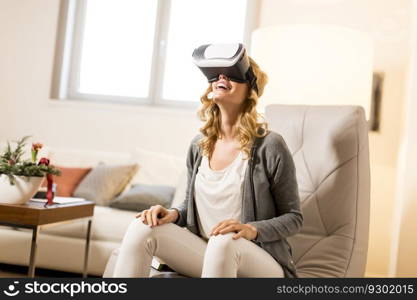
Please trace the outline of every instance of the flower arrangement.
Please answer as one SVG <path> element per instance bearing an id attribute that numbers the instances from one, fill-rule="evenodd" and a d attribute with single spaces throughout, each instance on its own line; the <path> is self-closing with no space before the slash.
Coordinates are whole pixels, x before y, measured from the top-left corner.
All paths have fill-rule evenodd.
<path id="1" fill-rule="evenodd" d="M 30 136 L 26 136 L 15 142 L 17 143 L 15 150 L 13 150 L 8 141 L 7 147 L 0 156 L 0 175 L 4 174 L 7 176 L 11 185 L 15 185 L 15 176 L 34 177 L 41 177 L 51 175 L 59 175 L 61 174 L 60 170 L 49 164 L 49 159 L 45 158 L 42 158 L 38 161 L 37 155 L 39 150 L 44 146 L 40 143 L 33 143 L 31 150 L 31 160 L 23 160 L 24 150 L 27 141 Z"/>

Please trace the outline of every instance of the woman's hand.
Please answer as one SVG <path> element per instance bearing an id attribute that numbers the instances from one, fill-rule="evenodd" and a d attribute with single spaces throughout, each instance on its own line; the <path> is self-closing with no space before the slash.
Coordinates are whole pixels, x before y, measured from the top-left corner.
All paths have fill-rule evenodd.
<path id="1" fill-rule="evenodd" d="M 167 209 L 164 207 L 160 205 L 154 205 L 156 206 L 152 206 L 148 209 L 144 210 L 137 215 L 136 214 L 136 218 L 140 218 L 144 224 L 150 225 L 150 227 L 161 225 L 167 223 L 172 223 L 176 221 L 179 216 L 178 211 L 175 209 Z"/>
<path id="2" fill-rule="evenodd" d="M 237 239 L 241 237 L 243 237 L 249 240 L 254 240 L 257 236 L 257 231 L 256 227 L 250 224 L 242 224 L 237 220 L 233 219 L 229 219 L 221 222 L 214 226 L 210 235 L 224 234 L 230 232 L 238 232 L 232 236 L 233 239 Z"/>

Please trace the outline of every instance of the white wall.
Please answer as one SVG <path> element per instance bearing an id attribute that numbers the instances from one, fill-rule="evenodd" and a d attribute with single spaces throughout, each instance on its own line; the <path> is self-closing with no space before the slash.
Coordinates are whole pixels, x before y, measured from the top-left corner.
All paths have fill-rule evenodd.
<path id="1" fill-rule="evenodd" d="M 415 116 L 417 109 L 417 0 L 413 0 L 413 17 L 410 52 L 411 58 L 410 66 L 407 79 L 406 99 L 404 107 L 404 117 L 403 121 L 404 127 L 400 147 L 399 160 L 396 196 L 396 201 L 398 204 L 395 211 L 395 221 L 394 241 L 397 242 L 393 249 L 391 265 L 391 275 L 399 277 L 416 277 L 417 271 L 417 224 L 416 220 L 417 212 L 417 187 L 416 183 L 417 173 L 417 134 L 415 129 L 417 128 L 417 120 Z"/>
<path id="2" fill-rule="evenodd" d="M 263 0 L 260 15 L 260 27 L 278 24 L 310 23 L 317 24 L 334 24 L 346 26 L 370 33 L 375 43 L 375 54 L 374 69 L 385 73 L 382 102 L 381 121 L 381 127 L 379 132 L 370 132 L 371 188 L 371 205 L 370 238 L 368 263 L 366 272 L 370 276 L 387 276 L 389 272 L 393 235 L 393 212 L 396 206 L 394 201 L 398 150 L 402 128 L 401 120 L 404 101 L 405 79 L 407 66 L 409 62 L 409 40 L 411 0 L 278 0 Z"/>
<path id="3" fill-rule="evenodd" d="M 51 146 L 116 151 L 127 151 L 140 147 L 185 157 L 188 146 L 192 138 L 198 131 L 200 125 L 195 110 L 175 109 L 161 109 L 130 105 L 116 105 L 76 102 L 51 101 L 49 97 L 50 93 L 56 35 L 60 0 L 0 0 L 0 140 L 17 138 L 30 133 L 34 136 L 33 140 L 40 141 Z"/>

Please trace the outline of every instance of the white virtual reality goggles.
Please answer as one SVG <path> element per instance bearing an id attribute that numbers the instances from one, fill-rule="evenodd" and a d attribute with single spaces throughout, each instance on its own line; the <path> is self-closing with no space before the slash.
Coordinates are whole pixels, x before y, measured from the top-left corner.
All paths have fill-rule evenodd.
<path id="1" fill-rule="evenodd" d="M 210 83 L 218 80 L 220 74 L 224 75 L 232 81 L 243 83 L 248 82 L 252 88 L 258 93 L 258 88 L 256 83 L 257 79 L 250 65 L 248 56 L 242 43 L 234 43 L 232 44 L 208 44 L 202 45 L 195 49 L 192 55 L 193 61 L 199 68 L 207 78 Z"/>

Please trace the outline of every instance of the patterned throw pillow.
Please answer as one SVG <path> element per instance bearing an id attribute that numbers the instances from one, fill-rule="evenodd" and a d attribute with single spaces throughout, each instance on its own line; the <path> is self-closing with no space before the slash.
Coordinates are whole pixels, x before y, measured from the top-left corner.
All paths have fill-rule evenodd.
<path id="1" fill-rule="evenodd" d="M 159 204 L 168 208 L 172 201 L 175 192 L 175 188 L 170 186 L 162 185 L 138 184 L 134 184 L 131 189 L 124 193 L 120 195 L 110 203 L 110 207 L 127 210 L 137 211 L 141 211 L 147 209 L 151 206 Z"/>
<path id="2" fill-rule="evenodd" d="M 74 197 L 81 197 L 93 201 L 98 205 L 107 206 L 113 198 L 120 194 L 138 170 L 139 168 L 137 164 L 114 165 L 108 165 L 101 163 L 93 168 L 84 178 L 73 193 Z"/>

